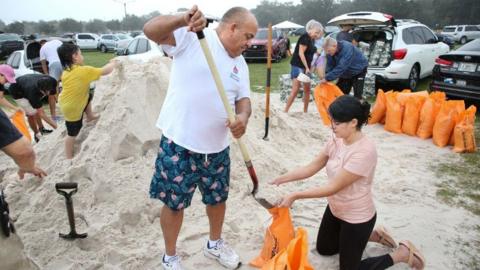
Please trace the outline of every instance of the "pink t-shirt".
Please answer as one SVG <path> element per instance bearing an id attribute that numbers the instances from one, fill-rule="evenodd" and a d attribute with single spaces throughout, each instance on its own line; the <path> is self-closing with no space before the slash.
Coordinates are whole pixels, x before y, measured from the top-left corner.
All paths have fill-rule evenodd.
<path id="1" fill-rule="evenodd" d="M 326 172 L 328 177 L 328 181 L 334 181 L 336 175 L 342 168 L 351 173 L 362 176 L 362 177 L 350 185 L 344 188 L 335 194 L 327 198 L 331 210 L 334 216 L 347 222 L 356 224 L 368 221 L 374 216 L 376 211 L 373 201 L 372 193 L 371 189 L 377 160 L 377 154 L 375 144 L 365 136 L 351 145 L 345 145 L 342 139 L 334 138 L 327 142 L 324 153 L 329 157 L 326 166 Z"/>

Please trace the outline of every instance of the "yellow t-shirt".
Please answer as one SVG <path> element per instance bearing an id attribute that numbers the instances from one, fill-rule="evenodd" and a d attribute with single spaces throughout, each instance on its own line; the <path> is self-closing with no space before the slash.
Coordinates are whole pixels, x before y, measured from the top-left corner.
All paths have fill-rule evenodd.
<path id="1" fill-rule="evenodd" d="M 80 120 L 88 102 L 90 83 L 100 78 L 103 69 L 89 66 L 85 66 L 73 65 L 71 69 L 63 71 L 61 78 L 62 82 L 62 91 L 59 96 L 59 102 L 60 108 L 64 116 L 65 120 L 71 122 Z"/>

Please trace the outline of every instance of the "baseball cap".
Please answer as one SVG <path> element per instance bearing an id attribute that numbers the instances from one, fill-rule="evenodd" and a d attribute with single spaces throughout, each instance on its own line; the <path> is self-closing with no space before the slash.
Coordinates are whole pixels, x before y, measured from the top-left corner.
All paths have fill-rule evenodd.
<path id="1" fill-rule="evenodd" d="M 6 78 L 7 82 L 12 83 L 16 83 L 14 71 L 9 65 L 3 64 L 1 65 L 0 66 L 0 74 L 1 74 Z"/>

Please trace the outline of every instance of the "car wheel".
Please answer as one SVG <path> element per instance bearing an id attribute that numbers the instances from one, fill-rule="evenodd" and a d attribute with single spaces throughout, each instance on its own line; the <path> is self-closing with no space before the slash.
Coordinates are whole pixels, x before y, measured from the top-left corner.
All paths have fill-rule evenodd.
<path id="1" fill-rule="evenodd" d="M 409 75 L 408 82 L 408 86 L 410 90 L 415 91 L 417 87 L 419 79 L 419 69 L 418 65 L 414 65 L 411 70 Z"/>
<path id="2" fill-rule="evenodd" d="M 101 52 L 106 53 L 108 52 L 106 51 L 108 51 L 106 46 L 105 45 L 101 45 L 100 48 Z"/>
<path id="3" fill-rule="evenodd" d="M 467 41 L 467 39 L 464 35 L 462 38 L 461 36 L 460 43 L 461 44 L 465 44 Z"/>

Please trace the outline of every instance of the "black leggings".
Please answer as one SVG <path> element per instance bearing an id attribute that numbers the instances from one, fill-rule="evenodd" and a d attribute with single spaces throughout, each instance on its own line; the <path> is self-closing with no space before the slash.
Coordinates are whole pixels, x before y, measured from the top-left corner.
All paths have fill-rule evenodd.
<path id="1" fill-rule="evenodd" d="M 333 215 L 329 207 L 327 205 L 319 230 L 317 238 L 316 248 L 319 253 L 327 256 L 339 253 L 341 270 L 378 270 L 385 269 L 393 265 L 393 260 L 390 255 L 386 254 L 381 256 L 369 258 L 361 260 L 363 252 L 374 227 L 376 219 L 376 214 L 367 222 L 355 224 L 349 223 L 338 218 Z"/>
<path id="2" fill-rule="evenodd" d="M 342 91 L 347 96 L 350 92 L 353 85 L 354 95 L 357 99 L 362 99 L 363 95 L 364 81 L 367 71 L 367 69 L 364 69 L 360 74 L 356 75 L 351 78 L 339 78 L 337 85 Z"/>

